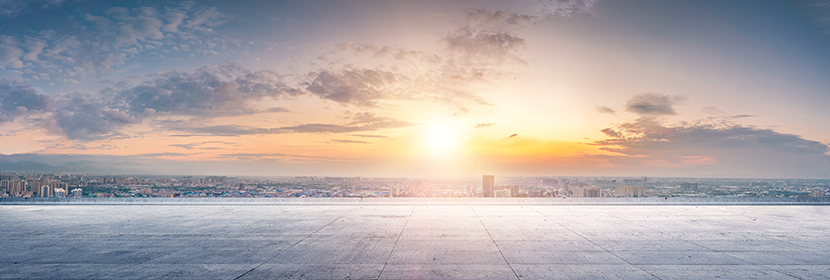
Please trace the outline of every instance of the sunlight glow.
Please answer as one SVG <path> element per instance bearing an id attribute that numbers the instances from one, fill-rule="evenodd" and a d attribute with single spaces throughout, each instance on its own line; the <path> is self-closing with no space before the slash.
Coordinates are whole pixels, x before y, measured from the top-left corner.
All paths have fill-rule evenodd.
<path id="1" fill-rule="evenodd" d="M 424 142 L 425 148 L 431 155 L 445 157 L 454 154 L 454 150 L 457 146 L 458 138 L 458 131 L 446 124 L 431 124 L 426 127 L 424 131 Z"/>

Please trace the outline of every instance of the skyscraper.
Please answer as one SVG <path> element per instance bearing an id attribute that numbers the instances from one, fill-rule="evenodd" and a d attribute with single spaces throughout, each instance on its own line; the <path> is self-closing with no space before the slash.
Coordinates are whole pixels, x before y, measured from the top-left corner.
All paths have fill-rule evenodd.
<path id="1" fill-rule="evenodd" d="M 617 196 L 639 197 L 643 197 L 646 196 L 646 187 L 641 185 L 637 186 L 620 185 L 616 187 L 616 192 Z"/>
<path id="2" fill-rule="evenodd" d="M 484 197 L 493 197 L 495 196 L 494 191 L 494 186 L 495 188 L 494 181 L 494 175 L 483 175 L 483 180 L 482 185 L 483 189 Z"/>

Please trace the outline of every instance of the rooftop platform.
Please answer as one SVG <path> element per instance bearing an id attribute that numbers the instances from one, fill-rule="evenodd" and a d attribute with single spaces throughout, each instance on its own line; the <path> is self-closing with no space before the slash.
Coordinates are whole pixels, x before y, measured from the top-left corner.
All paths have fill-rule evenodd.
<path id="1" fill-rule="evenodd" d="M 679 199 L 673 203 L 650 198 L 607 201 L 581 199 L 358 199 L 131 199 L 34 199 L 1 199 L 0 209 L 0 278 L 51 279 L 468 279 L 774 279 L 830 279 L 830 209 L 826 200 L 753 202 L 701 200 L 696 203 Z"/>

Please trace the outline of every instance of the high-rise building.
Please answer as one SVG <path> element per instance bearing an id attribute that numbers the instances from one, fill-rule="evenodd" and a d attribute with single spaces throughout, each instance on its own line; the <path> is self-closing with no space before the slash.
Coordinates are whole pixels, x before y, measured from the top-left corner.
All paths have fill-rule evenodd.
<path id="1" fill-rule="evenodd" d="M 699 184 L 697 183 L 681 183 L 681 189 L 684 190 L 693 191 L 697 191 L 698 189 Z"/>
<path id="2" fill-rule="evenodd" d="M 55 197 L 60 198 L 66 198 L 67 192 L 62 188 L 58 188 L 54 190 L 55 194 Z"/>
<path id="3" fill-rule="evenodd" d="M 484 197 L 493 197 L 495 196 L 494 189 L 495 188 L 494 181 L 494 175 L 483 175 L 482 187 L 483 191 Z"/>
<path id="4" fill-rule="evenodd" d="M 80 188 L 74 188 L 71 193 L 72 197 L 77 198 L 81 198 L 82 196 L 82 189 Z"/>
<path id="5" fill-rule="evenodd" d="M 518 185 L 514 185 L 510 187 L 511 195 L 513 197 L 518 197 L 519 193 L 519 187 Z"/>
<path id="6" fill-rule="evenodd" d="M 623 185 L 616 187 L 616 194 L 617 196 L 640 197 L 645 197 L 646 195 L 646 187 L 641 185 L 637 186 Z"/>
<path id="7" fill-rule="evenodd" d="M 571 188 L 572 196 L 575 197 L 601 197 L 601 188 L 596 186 L 584 186 L 586 187 L 579 186 L 575 186 Z"/>

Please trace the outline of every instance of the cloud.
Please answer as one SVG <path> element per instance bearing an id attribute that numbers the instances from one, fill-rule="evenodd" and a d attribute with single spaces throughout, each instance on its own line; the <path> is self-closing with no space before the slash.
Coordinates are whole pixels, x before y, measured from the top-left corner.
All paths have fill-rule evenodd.
<path id="1" fill-rule="evenodd" d="M 390 138 L 387 136 L 379 135 L 375 135 L 357 134 L 350 134 L 350 136 L 352 136 L 364 138 Z"/>
<path id="2" fill-rule="evenodd" d="M 249 114 L 261 112 L 251 107 L 250 103 L 267 98 L 276 98 L 299 93 L 283 84 L 280 76 L 273 72 L 265 70 L 251 71 L 235 64 L 227 64 L 216 66 L 206 66 L 193 71 L 172 71 L 149 75 L 135 85 L 120 84 L 106 88 L 95 94 L 87 93 L 65 94 L 56 99 L 55 110 L 50 117 L 53 130 L 65 134 L 71 139 L 88 140 L 111 136 L 126 125 L 135 124 L 159 114 L 189 116 L 203 116 L 210 117 Z"/>
<path id="3" fill-rule="evenodd" d="M 812 18 L 815 23 L 825 34 L 830 35 L 830 1 L 824 0 L 794 0 L 790 2 L 795 3 L 797 7 L 801 8 L 808 16 Z"/>
<path id="4" fill-rule="evenodd" d="M 271 113 L 290 112 L 291 111 L 286 108 L 282 107 L 272 107 L 268 109 L 265 111 Z"/>
<path id="5" fill-rule="evenodd" d="M 0 69 L 7 68 L 21 69 L 25 78 L 36 80 L 44 76 L 55 78 L 59 82 L 96 73 L 103 75 L 109 74 L 98 70 L 110 69 L 124 64 L 128 61 L 146 54 L 152 54 L 156 57 L 171 51 L 209 51 L 224 39 L 208 34 L 213 33 L 213 27 L 226 23 L 228 17 L 212 8 L 192 4 L 181 6 L 156 7 L 150 6 L 126 8 L 117 7 L 80 14 L 73 10 L 65 11 L 77 24 L 66 28 L 49 26 L 50 21 L 45 22 L 41 29 L 11 32 L 0 41 Z M 48 7 L 61 5 L 62 1 L 33 1 L 23 5 L 18 4 L 22 1 L 0 1 L 0 18 L 5 7 L 13 7 L 4 10 L 30 10 L 36 7 Z M 64 30 L 59 33 L 53 30 L 57 29 Z"/>
<path id="6" fill-rule="evenodd" d="M 308 92 L 321 98 L 331 100 L 343 104 L 349 104 L 364 107 L 370 107 L 375 106 L 379 100 L 388 99 L 392 99 L 401 94 L 402 84 L 402 77 L 391 72 L 387 71 L 367 69 L 356 69 L 335 72 L 326 70 L 310 74 L 316 77 L 309 82 L 307 87 L 305 88 Z"/>
<path id="7" fill-rule="evenodd" d="M 610 137 L 617 138 L 621 138 L 623 137 L 621 133 L 619 133 L 613 129 L 611 128 L 606 128 L 601 130 L 604 134 Z"/>
<path id="8" fill-rule="evenodd" d="M 72 96 L 56 101 L 55 110 L 51 115 L 49 127 L 55 132 L 66 135 L 69 139 L 90 140 L 117 135 L 115 132 L 125 125 L 138 123 L 143 119 L 139 116 L 133 116 L 121 110 L 107 107 L 105 102 L 98 97 L 86 94 L 73 94 Z"/>
<path id="9" fill-rule="evenodd" d="M 193 71 L 174 71 L 161 73 L 153 75 L 149 79 L 134 86 L 121 89 L 112 87 L 107 90 L 116 94 L 116 102 L 121 104 L 124 108 L 134 114 L 142 113 L 149 109 L 158 112 L 195 115 L 232 115 L 250 113 L 255 112 L 247 103 L 268 97 L 273 98 L 293 94 L 293 90 L 284 84 L 280 75 L 268 70 L 251 71 L 237 64 L 227 64 L 216 66 L 206 66 Z"/>
<path id="10" fill-rule="evenodd" d="M 0 66 L 4 66 L 10 68 L 22 68 L 24 65 L 22 60 L 20 59 L 23 54 L 23 50 L 15 46 L 5 45 L 0 45 Z"/>
<path id="11" fill-rule="evenodd" d="M 511 138 L 516 137 L 519 135 L 517 134 L 513 134 L 509 136 L 506 138 Z"/>
<path id="12" fill-rule="evenodd" d="M 724 115 L 727 113 L 721 110 L 716 107 L 712 106 L 702 107 L 702 112 L 712 115 Z"/>
<path id="13" fill-rule="evenodd" d="M 591 9 L 600 0 L 537 0 L 538 9 L 542 12 L 546 14 L 562 16 L 571 16 L 572 14 L 583 13 Z"/>
<path id="14" fill-rule="evenodd" d="M 521 25 L 536 24 L 540 20 L 539 16 L 522 14 L 514 12 L 502 10 L 491 11 L 485 8 L 468 8 L 470 7 L 464 9 L 467 21 L 473 24 L 486 24 L 502 22 L 511 25 Z"/>
<path id="15" fill-rule="evenodd" d="M 25 116 L 35 112 L 40 112 L 51 108 L 48 97 L 41 94 L 32 86 L 18 82 L 5 80 L 0 80 L 0 122 L 12 121 L 18 117 Z"/>
<path id="16" fill-rule="evenodd" d="M 676 115 L 678 114 L 672 106 L 682 103 L 686 99 L 681 96 L 674 96 L 656 93 L 645 93 L 643 94 L 635 95 L 624 105 L 626 111 L 645 116 Z"/>
<path id="17" fill-rule="evenodd" d="M 213 144 L 219 144 L 230 145 L 234 146 L 238 144 L 224 141 L 205 141 L 201 142 L 193 142 L 185 144 L 171 144 L 167 146 L 176 147 L 187 149 L 189 150 L 197 148 L 202 149 L 213 149 L 216 147 L 203 147 L 204 145 Z"/>
<path id="18" fill-rule="evenodd" d="M 339 143 L 348 144 L 373 144 L 370 142 L 353 140 L 332 140 L 330 141 Z"/>
<path id="19" fill-rule="evenodd" d="M 830 149 L 827 145 L 819 142 L 805 139 L 797 135 L 782 133 L 773 130 L 735 124 L 728 118 L 711 118 L 690 122 L 683 122 L 673 125 L 666 125 L 653 118 L 641 118 L 634 122 L 617 125 L 616 128 L 606 128 L 601 131 L 612 138 L 588 144 L 600 146 L 602 150 L 618 154 L 618 156 L 609 156 L 612 162 L 621 165 L 645 165 L 657 162 L 669 167 L 692 165 L 712 165 L 706 169 L 695 169 L 706 174 L 728 174 L 744 176 L 790 176 L 825 177 L 830 175 L 830 157 L 826 154 Z"/>
<path id="20" fill-rule="evenodd" d="M 345 124 L 331 124 L 311 123 L 292 126 L 269 128 L 256 127 L 239 125 L 230 125 L 198 126 L 193 123 L 179 122 L 170 122 L 164 125 L 165 129 L 185 132 L 200 135 L 223 136 L 232 136 L 274 134 L 301 133 L 314 133 L 319 134 L 336 133 L 348 133 L 402 128 L 414 126 L 417 124 L 386 117 L 378 117 L 368 113 L 358 113 L 353 118 L 352 122 Z"/>
<path id="21" fill-rule="evenodd" d="M 502 59 L 513 54 L 526 43 L 524 39 L 506 32 L 477 30 L 467 27 L 457 29 L 442 39 L 447 44 L 448 50 L 470 57 L 474 57 L 478 59 L 490 58 L 497 59 Z"/>
<path id="22" fill-rule="evenodd" d="M 597 112 L 601 113 L 606 114 L 616 115 L 616 111 L 606 106 L 599 106 L 595 108 Z"/>
<path id="23" fill-rule="evenodd" d="M 494 123 L 478 123 L 473 126 L 475 128 L 487 128 L 492 127 L 496 124 Z"/>
<path id="24" fill-rule="evenodd" d="M 65 0 L 2 0 L 0 3 L 0 19 L 6 19 L 15 17 L 20 14 L 25 14 L 34 10 L 41 9 L 47 9 L 55 7 L 61 6 Z"/>

